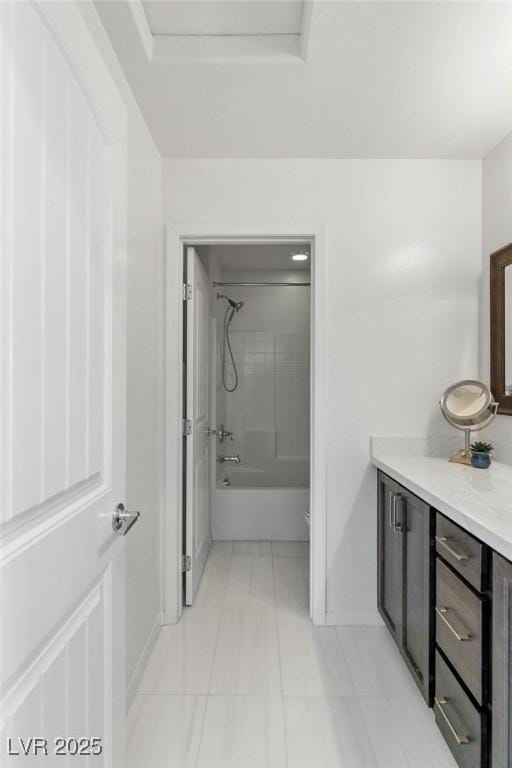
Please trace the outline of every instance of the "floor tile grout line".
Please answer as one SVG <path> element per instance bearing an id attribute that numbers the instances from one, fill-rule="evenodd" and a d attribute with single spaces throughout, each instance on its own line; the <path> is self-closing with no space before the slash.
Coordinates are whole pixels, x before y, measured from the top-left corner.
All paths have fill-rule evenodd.
<path id="1" fill-rule="evenodd" d="M 357 690 L 354 677 L 348 660 L 340 637 L 340 633 L 338 631 L 338 626 L 335 626 L 334 628 L 338 644 L 339 644 L 344 661 L 347 668 L 351 683 L 354 694 L 354 696 L 357 696 Z"/>
<path id="2" fill-rule="evenodd" d="M 277 638 L 280 686 L 281 695 L 284 695 L 282 667 L 281 652 L 281 645 L 279 629 L 277 598 L 277 585 L 275 563 L 273 549 L 271 549 L 272 553 L 271 561 L 272 563 L 272 575 L 274 599 L 274 615 Z"/>
<path id="3" fill-rule="evenodd" d="M 204 735 L 205 731 L 205 725 L 208 711 L 208 707 L 210 699 L 208 695 L 204 696 L 205 702 L 203 710 L 203 714 L 200 728 L 200 732 L 198 736 L 197 749 L 196 760 L 195 758 L 194 768 L 198 768 L 199 762 L 201 755 L 201 749 Z"/>
<path id="4" fill-rule="evenodd" d="M 205 729 L 205 725 L 210 701 L 210 694 L 215 663 L 218 647 L 223 612 L 226 602 L 227 591 L 233 558 L 233 547 L 229 553 L 229 566 L 227 570 L 227 574 L 223 592 L 217 625 L 217 629 L 215 641 L 215 646 L 212 658 L 208 683 L 208 692 L 206 698 L 198 741 L 197 753 L 195 763 L 195 768 L 198 768 Z"/>
<path id="5" fill-rule="evenodd" d="M 230 575 L 233 562 L 233 550 L 230 551 L 229 558 L 229 566 L 223 592 L 223 596 L 221 601 L 221 605 L 219 609 L 219 616 L 217 624 L 217 630 L 215 640 L 215 645 L 212 657 L 212 661 L 210 671 L 208 682 L 208 695 L 210 694 L 211 690 L 214 668 L 218 650 L 221 627 L 223 619 L 224 610 L 226 606 L 227 593 Z"/>
<path id="6" fill-rule="evenodd" d="M 398 728 L 397 737 L 399 742 L 407 764 L 408 768 L 414 768 L 414 764 L 409 760 L 407 753 L 406 748 L 401 737 L 402 731 Z M 390 710 L 394 713 L 394 705 L 392 699 L 388 696 L 384 696 L 389 703 Z M 433 709 L 430 707 L 430 711 L 432 719 L 432 723 L 434 722 L 434 718 Z M 447 743 L 445 741 L 447 749 L 449 748 Z M 452 768 L 456 768 L 455 762 Z M 421 703 L 423 707 L 424 705 L 423 700 Z M 432 764 L 429 757 L 429 764 Z"/>
<path id="7" fill-rule="evenodd" d="M 130 732 L 126 734 L 126 754 L 129 750 L 129 746 L 138 723 L 141 715 L 143 703 L 141 700 L 140 706 L 136 715 L 133 722 L 131 723 Z M 137 700 L 142 694 L 137 693 L 134 698 L 130 708 L 135 706 Z M 127 719 L 130 710 L 128 710 L 128 713 L 125 719 Z"/>
<path id="8" fill-rule="evenodd" d="M 358 696 L 354 694 L 320 693 L 309 694 L 304 692 L 284 693 L 212 693 L 204 692 L 184 693 L 167 693 L 163 692 L 153 693 L 146 693 L 136 694 L 141 698 L 149 698 L 153 697 L 170 698 L 192 698 L 200 696 L 212 698 L 277 698 L 290 699 L 294 698 L 315 699 L 366 699 L 383 699 L 388 697 L 382 696 Z"/>
<path id="9" fill-rule="evenodd" d="M 274 551 L 274 547 L 272 545 L 272 562 L 274 585 L 276 620 L 276 627 L 278 647 L 278 652 L 281 687 L 281 705 L 283 729 L 285 756 L 285 765 L 288 768 L 289 764 L 289 751 L 290 747 L 288 733 L 286 725 L 286 711 L 285 702 L 287 698 L 291 698 L 291 696 L 286 696 L 284 690 L 282 663 L 282 641 L 280 629 L 280 625 L 278 611 L 278 590 L 277 583 L 276 560 L 277 556 Z"/>
<path id="10" fill-rule="evenodd" d="M 397 728 L 397 740 L 400 746 L 404 759 L 407 768 L 414 768 L 414 766 L 410 761 L 401 737 L 401 730 Z M 393 711 L 393 706 L 390 698 L 386 695 L 384 698 L 388 704 L 390 710 Z"/>
<path id="11" fill-rule="evenodd" d="M 313 694 L 299 693 L 282 694 L 278 693 L 200 693 L 196 692 L 194 693 L 142 693 L 137 695 L 141 698 L 188 698 L 190 699 L 199 697 L 218 698 L 278 698 L 291 699 L 295 698 L 310 699 L 341 699 L 339 700 L 354 699 L 363 700 L 368 699 L 389 700 L 389 697 L 384 695 L 347 695 L 332 693 Z"/>
<path id="12" fill-rule="evenodd" d="M 358 698 L 359 697 L 355 696 L 355 703 L 357 710 L 359 713 L 364 731 L 367 737 L 371 752 L 373 756 L 376 768 L 380 768 L 380 765 L 376 749 L 373 743 L 369 729 L 368 725 Z"/>
<path id="13" fill-rule="evenodd" d="M 289 764 L 289 751 L 286 725 L 284 701 L 284 692 L 282 668 L 281 648 L 277 604 L 277 584 L 275 564 L 275 560 L 273 544 L 271 542 L 271 554 L 274 598 L 274 604 L 275 622 L 278 650 L 278 657 L 280 684 L 281 693 L 280 700 L 281 713 L 282 717 L 283 739 L 285 758 L 285 766 L 288 768 Z"/>

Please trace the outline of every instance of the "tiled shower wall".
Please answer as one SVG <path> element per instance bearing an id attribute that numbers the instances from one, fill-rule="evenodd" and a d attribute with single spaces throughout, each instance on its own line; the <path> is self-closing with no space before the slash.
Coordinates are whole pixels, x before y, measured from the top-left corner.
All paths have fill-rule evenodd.
<path id="1" fill-rule="evenodd" d="M 235 315 L 231 328 L 231 341 L 239 377 L 239 386 L 234 393 L 226 393 L 220 385 L 220 346 L 222 342 L 222 323 L 218 323 L 218 412 L 224 414 L 226 428 L 234 432 L 234 439 L 219 446 L 218 451 L 228 454 L 240 454 L 242 461 L 241 465 L 219 467 L 218 480 L 228 475 L 237 486 L 307 486 L 309 475 L 309 288 L 267 287 L 250 288 L 232 287 L 229 294 L 235 299 L 244 301 L 244 307 Z M 228 365 L 228 381 L 233 382 L 232 369 Z M 218 311 L 223 315 L 225 304 L 219 302 Z M 278 276 L 263 279 L 283 279 Z"/>

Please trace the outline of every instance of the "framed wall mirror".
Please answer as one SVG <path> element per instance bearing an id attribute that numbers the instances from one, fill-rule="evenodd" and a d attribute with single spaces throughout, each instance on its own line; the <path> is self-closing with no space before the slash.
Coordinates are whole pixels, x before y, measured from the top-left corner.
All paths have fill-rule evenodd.
<path id="1" fill-rule="evenodd" d="M 490 318 L 491 388 L 495 398 L 499 405 L 498 413 L 512 415 L 512 243 L 490 255 Z"/>

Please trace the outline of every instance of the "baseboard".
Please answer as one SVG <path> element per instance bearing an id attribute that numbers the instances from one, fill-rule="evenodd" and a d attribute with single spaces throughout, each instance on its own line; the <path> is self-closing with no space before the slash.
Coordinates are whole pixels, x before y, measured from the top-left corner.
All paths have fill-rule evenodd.
<path id="1" fill-rule="evenodd" d="M 144 671 L 161 629 L 162 623 L 162 616 L 159 612 L 153 626 L 148 636 L 141 654 L 138 660 L 133 673 L 128 684 L 126 692 L 126 711 L 128 712 L 135 697 L 141 681 Z"/>
<path id="2" fill-rule="evenodd" d="M 365 614 L 352 614 L 332 612 L 326 612 L 326 625 L 333 626 L 379 626 L 384 624 L 384 623 L 378 612 L 374 612 Z"/>

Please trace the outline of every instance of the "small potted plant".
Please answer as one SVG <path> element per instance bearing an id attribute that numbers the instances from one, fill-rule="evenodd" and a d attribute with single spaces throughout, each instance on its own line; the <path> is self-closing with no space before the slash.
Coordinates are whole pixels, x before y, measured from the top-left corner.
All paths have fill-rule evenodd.
<path id="1" fill-rule="evenodd" d="M 493 445 L 490 443 L 481 441 L 477 441 L 471 444 L 471 463 L 473 467 L 485 469 L 488 468 L 491 462 L 491 453 L 493 449 Z"/>

